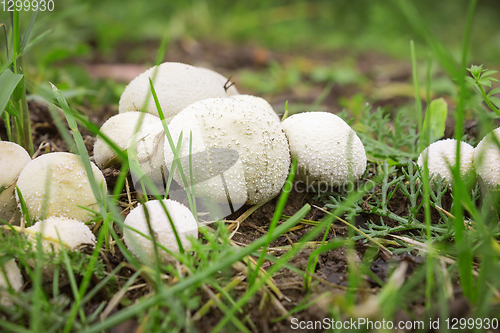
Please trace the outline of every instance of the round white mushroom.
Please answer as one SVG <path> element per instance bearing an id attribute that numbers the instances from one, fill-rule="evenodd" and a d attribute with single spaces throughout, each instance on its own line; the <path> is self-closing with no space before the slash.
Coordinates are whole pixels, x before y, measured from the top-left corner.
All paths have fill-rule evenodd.
<path id="1" fill-rule="evenodd" d="M 179 155 L 182 168 L 190 185 L 192 175 L 193 181 L 192 188 L 197 197 L 208 199 L 212 202 L 232 205 L 231 213 L 245 203 L 255 204 L 267 201 L 279 193 L 286 180 L 290 165 L 290 154 L 286 138 L 280 123 L 264 109 L 253 103 L 231 98 L 214 98 L 195 103 L 180 112 L 168 126 L 175 143 L 183 132 L 182 143 Z M 167 140 L 165 146 L 165 160 L 169 172 L 175 157 Z M 183 181 L 177 167 L 174 173 L 174 179 L 184 187 Z M 193 155 L 189 159 L 190 143 Z M 193 142 L 189 142 L 191 133 Z"/>
<path id="2" fill-rule="evenodd" d="M 500 184 L 500 150 L 499 146 L 500 138 L 500 127 L 499 127 L 485 136 L 479 143 L 474 150 L 474 167 L 478 176 L 489 188 L 497 188 Z"/>
<path id="3" fill-rule="evenodd" d="M 209 98 L 216 97 L 228 97 L 223 85 L 213 74 L 207 74 L 207 70 L 202 70 L 196 67 L 185 64 L 172 62 L 167 62 L 159 65 L 154 82 L 154 86 L 167 123 L 169 123 L 172 117 L 189 105 L 195 102 Z M 152 67 L 131 81 L 124 91 L 119 102 L 119 112 L 140 111 L 143 107 L 146 100 L 145 111 L 154 115 L 158 116 L 158 111 L 151 93 L 149 78 L 153 79 L 155 73 L 156 67 Z"/>
<path id="4" fill-rule="evenodd" d="M 18 144 L 4 141 L 0 141 L 0 219 L 4 220 L 8 222 L 14 217 L 14 221 L 18 221 L 20 217 L 20 211 L 17 206 L 15 194 L 15 188 L 18 177 L 22 170 L 31 159 L 26 150 Z"/>
<path id="5" fill-rule="evenodd" d="M 203 71 L 205 71 L 208 75 L 212 75 L 215 79 L 219 81 L 219 85 L 220 83 L 224 88 L 226 92 L 227 96 L 231 97 L 232 96 L 239 95 L 239 93 L 237 89 L 233 83 L 227 78 L 221 74 L 211 69 L 203 67 L 196 67 Z"/>
<path id="6" fill-rule="evenodd" d="M 189 249 L 191 245 L 189 238 L 198 238 L 198 225 L 190 210 L 185 206 L 176 201 L 172 200 L 163 199 L 161 203 L 159 200 L 151 200 L 145 203 L 144 205 L 140 204 L 129 213 L 124 222 L 125 226 L 123 233 L 123 239 L 128 249 L 142 262 L 148 264 L 154 264 L 155 260 L 155 252 L 145 212 L 146 209 L 149 217 L 149 223 L 154 234 L 160 259 L 164 264 L 173 261 L 173 257 L 160 247 L 160 245 L 172 252 L 179 252 L 178 244 L 170 222 L 166 213 L 162 205 L 163 202 L 171 218 L 182 245 L 185 250 Z M 144 235 L 140 234 L 129 228 L 133 228 Z M 149 239 L 143 236 L 148 235 Z"/>
<path id="7" fill-rule="evenodd" d="M 12 306 L 12 302 L 10 299 L 9 294 L 7 290 L 10 286 L 15 291 L 19 291 L 23 285 L 23 276 L 21 275 L 21 271 L 18 266 L 15 259 L 11 259 L 3 265 L 3 270 L 0 266 L 0 304 L 3 306 Z"/>
<path id="8" fill-rule="evenodd" d="M 362 142 L 348 124 L 339 117 L 333 114 L 325 112 L 307 112 L 293 115 L 284 120 L 282 124 L 290 145 L 291 156 L 297 157 L 298 165 L 298 173 L 296 179 L 310 183 L 326 184 L 328 186 L 341 186 L 361 177 L 365 171 L 367 163 L 366 154 Z"/>
<path id="9" fill-rule="evenodd" d="M 270 104 L 264 99 L 260 97 L 249 95 L 241 94 L 243 95 L 237 95 L 230 97 L 233 99 L 242 101 L 246 101 L 254 104 L 267 112 L 278 121 L 282 121 L 281 120 Z"/>
<path id="10" fill-rule="evenodd" d="M 104 123 L 100 130 L 100 133 L 104 134 L 116 144 L 120 149 L 125 150 L 127 147 L 129 141 L 136 131 L 144 128 L 152 124 L 157 123 L 161 123 L 161 119 L 148 113 L 138 112 L 127 112 L 112 116 Z M 101 169 L 116 162 L 116 154 L 99 135 L 94 145 L 94 160 Z"/>
<path id="11" fill-rule="evenodd" d="M 57 217 L 52 217 L 43 221 L 39 221 L 32 226 L 26 229 L 28 234 L 28 239 L 33 243 L 33 249 L 36 249 L 37 234 L 42 233 L 42 248 L 44 252 L 58 254 L 61 249 L 60 239 L 67 250 L 74 251 L 83 246 L 94 246 L 96 242 L 96 237 L 84 223 L 74 219 Z"/>
<path id="12" fill-rule="evenodd" d="M 456 164 L 456 157 L 457 141 L 454 139 L 446 139 L 434 142 L 421 153 L 417 161 L 420 168 L 423 168 L 424 164 L 424 155 L 427 154 L 428 162 L 429 175 L 434 174 L 434 178 L 439 175 L 443 178 L 444 184 L 453 184 L 453 179 L 452 168 L 454 168 Z M 463 178 L 468 173 L 473 172 L 474 148 L 465 142 L 461 142 L 460 147 L 460 173 Z"/>
<path id="13" fill-rule="evenodd" d="M 80 156 L 74 154 L 62 152 L 56 152 L 43 155 L 29 162 L 18 177 L 17 185 L 26 203 L 27 209 L 31 219 L 39 220 L 55 216 L 71 218 L 84 222 L 90 221 L 92 217 L 88 211 L 80 206 L 97 211 L 98 205 L 82 162 Z M 93 173 L 96 183 L 106 189 L 106 182 L 102 173 L 95 165 L 91 163 Z"/>
<path id="14" fill-rule="evenodd" d="M 10 286 L 15 291 L 19 291 L 23 284 L 23 278 L 20 270 L 15 260 L 16 259 L 12 259 L 3 264 L 3 270 L 0 266 L 0 305 L 7 307 L 13 305 L 9 297 L 7 290 Z"/>
<path id="15" fill-rule="evenodd" d="M 85 246 L 95 247 L 96 237 L 84 223 L 74 219 L 57 217 L 51 217 L 43 221 L 38 222 L 25 230 L 32 245 L 31 250 L 36 252 L 37 248 L 37 241 L 41 236 L 42 251 L 47 254 L 56 255 L 60 253 L 62 246 L 68 251 L 76 251 Z M 43 266 L 44 280 L 52 278 L 54 274 L 55 265 L 51 263 L 48 263 Z M 35 261 L 30 259 L 26 262 L 33 267 L 35 266 Z M 66 276 L 64 275 L 61 283 L 66 283 Z"/>

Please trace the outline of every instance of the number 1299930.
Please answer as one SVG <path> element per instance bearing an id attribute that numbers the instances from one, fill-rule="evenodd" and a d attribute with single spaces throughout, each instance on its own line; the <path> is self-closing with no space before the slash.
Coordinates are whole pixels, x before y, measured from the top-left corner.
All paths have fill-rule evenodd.
<path id="1" fill-rule="evenodd" d="M 55 5 L 53 0 L 0 0 L 0 4 L 3 11 L 19 11 L 17 12 L 24 11 L 53 11 Z"/>

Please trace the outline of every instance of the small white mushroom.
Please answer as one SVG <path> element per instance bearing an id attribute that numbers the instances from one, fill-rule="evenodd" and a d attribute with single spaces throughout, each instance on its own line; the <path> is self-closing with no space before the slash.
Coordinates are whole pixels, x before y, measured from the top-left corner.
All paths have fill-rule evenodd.
<path id="1" fill-rule="evenodd" d="M 500 184 L 500 149 L 498 145 L 500 141 L 500 127 L 499 127 L 485 136 L 479 143 L 474 150 L 474 167 L 477 174 L 487 187 L 492 189 L 497 188 Z"/>
<path id="2" fill-rule="evenodd" d="M 243 95 L 238 95 L 232 96 L 230 97 L 236 100 L 245 101 L 246 101 L 255 105 L 263 109 L 267 112 L 278 121 L 282 121 L 281 120 L 270 104 L 264 99 L 260 97 L 249 95 L 241 94 Z"/>
<path id="3" fill-rule="evenodd" d="M 457 141 L 454 139 L 446 139 L 434 142 L 421 153 L 417 161 L 418 166 L 423 169 L 424 163 L 424 155 L 427 154 L 428 162 L 429 175 L 434 174 L 435 178 L 438 174 L 443 178 L 444 184 L 453 184 L 453 179 L 452 168 L 454 168 L 456 163 L 456 157 Z M 460 173 L 463 178 L 468 173 L 473 172 L 474 148 L 465 142 L 461 142 L 460 147 Z"/>
<path id="4" fill-rule="evenodd" d="M 40 236 L 43 253 L 54 255 L 58 255 L 63 245 L 67 251 L 76 251 L 85 246 L 95 247 L 96 237 L 84 223 L 74 219 L 57 217 L 51 217 L 43 221 L 39 221 L 25 230 L 32 245 L 31 250 L 37 252 L 37 241 Z M 50 263 L 44 265 L 43 270 L 45 281 L 53 277 L 55 266 Z M 35 261 L 30 259 L 26 262 L 33 267 L 35 266 Z M 61 283 L 66 283 L 65 274 Z"/>
<path id="5" fill-rule="evenodd" d="M 179 248 L 170 222 L 160 201 L 158 200 L 151 200 L 142 205 L 141 203 L 129 213 L 124 222 L 125 226 L 123 233 L 123 239 L 128 249 L 142 262 L 148 264 L 154 264 L 155 260 L 155 252 L 145 212 L 146 208 L 150 225 L 157 243 L 159 257 L 164 264 L 175 260 L 169 254 L 158 245 L 160 245 L 172 252 L 179 252 Z M 185 206 L 176 201 L 164 199 L 163 202 L 171 218 L 182 245 L 185 250 L 189 249 L 191 245 L 189 238 L 198 238 L 198 226 L 190 210 Z M 134 228 L 151 239 L 147 238 L 128 227 Z"/>
<path id="6" fill-rule="evenodd" d="M 159 66 L 154 79 L 156 67 L 152 67 L 131 81 L 124 91 L 119 102 L 119 112 L 140 111 L 147 98 L 147 103 L 145 107 L 145 111 L 154 115 L 158 116 L 158 111 L 151 93 L 149 78 L 153 79 L 155 89 L 167 123 L 169 123 L 172 117 L 189 105 L 195 102 L 205 99 L 215 97 L 228 97 L 223 85 L 213 74 L 207 74 L 206 70 L 202 70 L 196 67 L 185 64 L 172 62 L 167 62 L 160 65 Z"/>
<path id="7" fill-rule="evenodd" d="M 98 205 L 82 162 L 80 156 L 74 154 L 62 152 L 56 152 L 43 155 L 29 162 L 18 177 L 17 185 L 26 203 L 30 218 L 37 220 L 55 216 L 71 218 L 84 222 L 90 221 L 92 217 L 88 211 L 79 206 L 98 211 Z M 91 163 L 94 177 L 97 184 L 106 188 L 106 182 L 102 173 L 95 165 Z"/>
<path id="8" fill-rule="evenodd" d="M 110 139 L 122 150 L 126 149 L 129 141 L 136 131 L 155 123 L 161 123 L 161 119 L 148 113 L 138 112 L 127 112 L 112 116 L 104 123 L 99 132 L 107 136 Z M 99 135 L 94 145 L 94 159 L 97 165 L 102 168 L 115 163 L 116 155 L 115 151 L 111 149 L 103 139 Z"/>
<path id="9" fill-rule="evenodd" d="M 37 233 L 42 233 L 42 248 L 44 252 L 58 254 L 61 250 L 61 244 L 59 238 L 68 251 L 74 251 L 85 245 L 94 246 L 96 242 L 96 237 L 84 223 L 74 219 L 57 217 L 52 217 L 43 221 L 39 221 L 32 226 L 26 229 L 28 235 L 28 239 L 32 242 L 34 251 L 36 248 Z"/>
<path id="10" fill-rule="evenodd" d="M 362 142 L 348 124 L 339 117 L 333 114 L 325 112 L 307 112 L 293 115 L 284 120 L 282 124 L 290 145 L 291 156 L 296 156 L 298 161 L 298 169 L 297 180 L 313 183 L 325 184 L 329 186 L 341 186 L 361 177 L 366 168 L 367 162 L 366 154 Z"/>
<path id="11" fill-rule="evenodd" d="M 25 149 L 19 145 L 11 142 L 0 141 L 0 219 L 4 220 L 8 223 L 14 216 L 14 221 L 18 221 L 20 217 L 20 212 L 17 206 L 15 194 L 15 187 L 19 175 L 27 163 L 31 161 L 31 158 Z"/>
<path id="12" fill-rule="evenodd" d="M 212 75 L 215 79 L 219 81 L 219 85 L 220 83 L 225 89 L 228 97 L 234 96 L 235 95 L 239 95 L 239 93 L 237 89 L 233 83 L 227 78 L 221 74 L 211 69 L 203 67 L 196 67 L 203 71 L 205 71 L 208 75 Z"/>
<path id="13" fill-rule="evenodd" d="M 14 291 L 19 291 L 23 284 L 23 278 L 20 270 L 14 258 L 3 264 L 3 267 L 0 267 L 0 305 L 7 307 L 12 305 L 7 289 L 11 286 Z"/>
<path id="14" fill-rule="evenodd" d="M 231 98 L 212 98 L 192 104 L 174 117 L 168 127 L 175 143 L 183 132 L 182 144 L 179 155 L 182 167 L 189 185 L 192 173 L 194 182 L 193 190 L 197 197 L 209 199 L 216 203 L 229 203 L 233 205 L 254 204 L 264 202 L 279 194 L 288 174 L 290 165 L 290 155 L 286 138 L 280 123 L 264 109 L 255 104 Z M 170 172 L 174 156 L 167 140 L 164 145 L 166 166 Z M 184 185 L 177 167 L 173 178 L 183 187 Z M 192 134 L 192 140 L 191 173 L 189 154 L 190 148 L 190 134 Z"/>

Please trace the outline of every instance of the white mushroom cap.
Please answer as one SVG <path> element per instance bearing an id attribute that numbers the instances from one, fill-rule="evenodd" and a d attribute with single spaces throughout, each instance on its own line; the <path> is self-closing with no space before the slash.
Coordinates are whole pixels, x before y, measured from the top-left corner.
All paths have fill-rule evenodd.
<path id="1" fill-rule="evenodd" d="M 226 203 L 230 200 L 233 205 L 254 204 L 266 201 L 279 193 L 286 180 L 290 165 L 290 154 L 286 138 L 280 123 L 266 111 L 255 104 L 231 98 L 214 98 L 198 102 L 189 106 L 174 117 L 169 127 L 174 143 L 183 132 L 182 144 L 179 157 L 189 183 L 189 149 L 190 133 L 192 133 L 192 163 L 198 179 L 193 187 L 195 194 L 201 198 L 209 198 L 218 203 Z M 171 169 L 173 154 L 167 140 L 164 149 L 167 168 Z M 176 167 L 174 178 L 179 184 L 184 185 Z"/>
<path id="2" fill-rule="evenodd" d="M 156 77 L 154 81 L 154 87 L 167 122 L 168 124 L 173 116 L 192 103 L 205 99 L 213 97 L 227 97 L 226 91 L 220 81 L 212 75 L 196 67 L 185 64 L 172 62 L 167 62 L 159 65 Z M 151 93 L 149 78 L 153 78 L 156 67 L 152 67 L 131 81 L 124 91 L 119 102 L 119 112 L 140 111 L 142 108 L 147 96 L 149 96 L 145 111 L 154 115 L 158 116 L 158 111 Z"/>
<path id="3" fill-rule="evenodd" d="M 281 120 L 270 104 L 264 99 L 260 97 L 249 95 L 241 94 L 243 95 L 238 95 L 230 97 L 236 100 L 247 101 L 256 105 L 263 109 L 275 118 L 276 120 L 281 121 Z"/>
<path id="4" fill-rule="evenodd" d="M 499 127 L 485 136 L 479 143 L 474 150 L 474 167 L 481 180 L 490 188 L 495 188 L 500 185 L 500 149 L 494 139 L 493 134 L 500 143 L 500 127 Z"/>
<path id="5" fill-rule="evenodd" d="M 429 175 L 434 174 L 434 176 L 440 175 L 446 184 L 451 184 L 453 181 L 453 175 L 450 166 L 454 167 L 456 163 L 456 157 L 457 141 L 454 139 L 446 139 L 434 142 L 421 153 L 417 161 L 420 168 L 423 168 L 423 162 L 424 154 L 428 153 L 428 161 Z M 460 173 L 462 177 L 473 170 L 474 148 L 470 145 L 464 142 L 461 142 L 460 149 Z"/>
<path id="6" fill-rule="evenodd" d="M 147 209 L 150 224 L 153 231 L 157 244 L 163 246 L 172 252 L 179 252 L 179 248 L 170 222 L 159 200 L 151 200 L 142 205 L 141 203 L 129 213 L 124 222 L 125 226 L 133 228 L 137 230 L 151 238 L 147 220 L 144 210 Z M 182 245 L 185 250 L 190 248 L 191 244 L 188 237 L 197 239 L 198 235 L 198 226 L 190 210 L 185 206 L 176 201 L 172 200 L 162 199 L 175 227 Z M 148 264 L 153 264 L 155 260 L 155 252 L 153 242 L 135 231 L 125 227 L 123 239 L 128 249 L 142 262 Z M 174 260 L 168 253 L 158 246 L 158 252 L 162 262 L 167 263 Z"/>
<path id="7" fill-rule="evenodd" d="M 31 219 L 39 220 L 43 218 L 42 213 L 46 213 L 46 218 L 56 216 L 73 218 L 83 222 L 91 221 L 91 214 L 86 210 L 76 206 L 80 206 L 98 211 L 98 205 L 82 162 L 80 156 L 74 154 L 62 152 L 56 152 L 43 155 L 29 162 L 18 177 L 17 185 L 21 192 L 26 203 Z M 91 164 L 96 183 L 101 184 L 106 188 L 106 182 L 102 173 L 92 162 Z"/>
<path id="8" fill-rule="evenodd" d="M 211 75 L 224 87 L 231 84 L 231 82 L 228 83 L 228 78 L 227 78 L 221 74 L 211 69 L 203 67 L 196 67 L 198 68 L 203 71 L 204 71 L 209 75 Z M 237 89 L 233 83 L 226 91 L 227 96 L 230 97 L 235 95 L 239 95 L 239 93 Z"/>
<path id="9" fill-rule="evenodd" d="M 28 233 L 28 238 L 33 244 L 33 249 L 36 249 L 37 233 L 42 233 L 42 247 L 44 252 L 53 252 L 56 254 L 60 252 L 61 246 L 59 239 L 59 237 L 67 249 L 65 250 L 74 251 L 84 245 L 94 246 L 96 242 L 96 237 L 84 223 L 74 219 L 57 217 L 52 217 L 43 221 L 39 221 L 32 226 L 26 229 Z"/>
<path id="10" fill-rule="evenodd" d="M 16 221 L 20 219 L 20 212 L 17 206 L 15 194 L 15 187 L 17 179 L 19 175 L 27 163 L 31 161 L 30 156 L 24 148 L 17 144 L 12 142 L 0 141 L 0 188 L 5 188 L 0 194 L 0 219 L 4 220 L 8 222 L 14 216 Z"/>
<path id="11" fill-rule="evenodd" d="M 309 182 L 325 183 L 329 186 L 339 186 L 344 185 L 353 180 L 360 178 L 366 169 L 367 161 L 366 154 L 362 142 L 348 124 L 339 117 L 333 114 L 325 112 L 307 112 L 293 115 L 284 120 L 282 124 L 290 145 L 291 155 L 298 158 L 298 172 L 297 179 Z"/>
<path id="12" fill-rule="evenodd" d="M 3 306 L 10 306 L 13 304 L 9 298 L 8 293 L 4 290 L 8 289 L 9 285 L 11 286 L 13 290 L 18 291 L 20 290 L 23 284 L 23 278 L 20 270 L 14 258 L 3 264 L 3 271 L 1 266 L 0 269 L 0 304 Z"/>
<path id="13" fill-rule="evenodd" d="M 128 147 L 132 149 L 132 152 L 129 152 L 129 156 L 132 160 L 137 161 L 143 173 L 138 175 L 132 172 L 133 182 L 136 190 L 142 190 L 138 182 L 145 174 L 154 183 L 162 195 L 164 192 L 164 184 L 166 170 L 164 156 L 164 148 L 165 134 L 162 122 L 158 121 L 140 129 L 141 130 L 129 140 Z"/>
<path id="14" fill-rule="evenodd" d="M 104 123 L 100 130 L 100 131 L 115 143 L 120 149 L 125 150 L 130 139 L 138 128 L 139 123 L 142 124 L 140 128 L 144 128 L 150 125 L 158 122 L 161 124 L 161 119 L 148 113 L 138 112 L 127 112 L 112 116 Z M 97 165 L 101 168 L 113 163 L 113 160 L 117 155 L 106 143 L 99 135 L 94 145 L 94 159 Z"/>

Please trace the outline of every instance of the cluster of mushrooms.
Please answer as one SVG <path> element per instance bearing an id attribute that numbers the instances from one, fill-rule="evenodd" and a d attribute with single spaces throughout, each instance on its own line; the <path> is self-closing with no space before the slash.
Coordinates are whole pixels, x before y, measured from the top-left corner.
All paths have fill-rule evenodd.
<path id="1" fill-rule="evenodd" d="M 298 168 L 296 181 L 341 186 L 360 178 L 366 170 L 367 160 L 362 142 L 349 125 L 336 115 L 325 112 L 306 112 L 293 115 L 282 121 L 268 102 L 258 97 L 239 94 L 224 76 L 211 70 L 179 63 L 164 63 L 146 71 L 131 81 L 121 96 L 118 114 L 108 119 L 101 128 L 94 146 L 92 169 L 95 183 L 106 189 L 106 182 L 101 170 L 122 161 L 106 142 L 105 137 L 113 141 L 118 148 L 127 152 L 129 161 L 137 164 L 141 173 L 133 172 L 136 190 L 140 190 L 144 177 L 148 178 L 160 193 L 164 193 L 169 182 L 175 182 L 182 193 L 189 191 L 208 208 L 215 207 L 217 212 L 211 215 L 221 219 L 245 204 L 253 205 L 266 202 L 280 193 L 289 172 L 292 157 L 297 158 Z M 43 250 L 58 253 L 62 244 L 69 250 L 75 250 L 82 245 L 95 245 L 95 236 L 88 226 L 92 221 L 91 211 L 98 211 L 98 206 L 82 161 L 78 155 L 60 152 L 45 154 L 32 160 L 23 148 L 11 142 L 0 142 L 0 187 L 0 218 L 12 224 L 21 223 L 21 228 L 35 243 L 37 233 L 42 233 Z M 168 192 L 170 199 L 150 200 L 134 208 L 125 218 L 123 236 L 126 246 L 142 263 L 153 264 L 156 253 L 150 236 L 150 226 L 159 245 L 173 252 L 178 251 L 178 244 L 172 228 L 174 224 L 183 247 L 189 248 L 191 238 L 198 238 L 198 224 L 190 209 L 181 203 L 172 199 L 175 191 Z M 475 149 L 465 143 L 461 144 L 461 172 L 468 173 L 475 168 L 481 179 L 491 187 L 500 183 L 500 170 L 489 167 L 491 159 L 500 160 L 500 152 L 490 133 Z M 456 144 L 455 140 L 441 140 L 426 148 L 430 173 L 439 174 L 447 181 L 453 180 L 449 167 L 454 164 Z M 22 276 L 15 261 L 11 260 L 3 267 L 7 274 L 0 274 L 0 286 L 18 289 L 22 287 Z M 159 111 L 151 93 L 151 78 L 165 119 L 163 123 L 159 116 Z M 21 216 L 21 202 L 31 221 L 38 221 L 32 226 L 24 229 L 25 216 Z M 172 257 L 164 249 L 159 248 L 160 259 L 165 263 L 172 261 Z M 500 128 L 493 132 L 500 139 Z M 422 166 L 422 154 L 417 163 Z"/>

